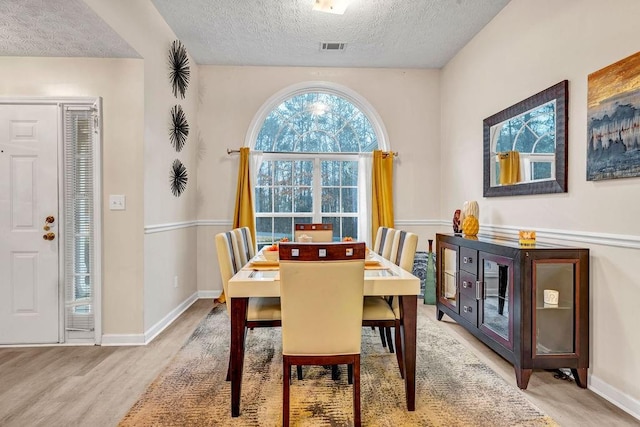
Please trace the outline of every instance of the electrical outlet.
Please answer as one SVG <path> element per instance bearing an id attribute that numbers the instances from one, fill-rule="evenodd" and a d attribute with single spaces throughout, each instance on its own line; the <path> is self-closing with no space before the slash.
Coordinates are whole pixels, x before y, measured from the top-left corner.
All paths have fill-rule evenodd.
<path id="1" fill-rule="evenodd" d="M 177 275 L 175 276 L 174 277 L 174 288 L 178 288 L 179 284 L 179 280 Z"/>

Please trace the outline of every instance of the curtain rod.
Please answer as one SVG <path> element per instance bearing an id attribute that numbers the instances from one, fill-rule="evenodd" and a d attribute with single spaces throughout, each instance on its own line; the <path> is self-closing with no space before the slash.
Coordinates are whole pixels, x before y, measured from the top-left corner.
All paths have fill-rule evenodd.
<path id="1" fill-rule="evenodd" d="M 239 154 L 241 150 L 237 149 L 231 149 L 227 148 L 227 153 L 228 155 L 235 154 Z M 388 157 L 388 156 L 390 152 L 383 152 L 383 157 Z M 396 152 L 392 152 L 394 157 L 398 157 L 400 153 Z M 321 154 L 337 154 L 335 153 L 318 153 Z M 304 153 L 307 154 L 312 154 L 310 153 Z M 312 153 L 315 154 L 319 154 L 317 153 Z"/>

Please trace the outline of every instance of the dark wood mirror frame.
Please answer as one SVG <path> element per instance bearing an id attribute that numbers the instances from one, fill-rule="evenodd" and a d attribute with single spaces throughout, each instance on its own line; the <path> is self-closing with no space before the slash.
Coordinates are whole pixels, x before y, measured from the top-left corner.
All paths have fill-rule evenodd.
<path id="1" fill-rule="evenodd" d="M 568 134 L 568 79 L 557 84 L 534 95 L 506 109 L 487 118 L 483 122 L 483 138 L 484 142 L 483 159 L 484 169 L 483 181 L 484 189 L 483 193 L 484 197 L 524 195 L 567 192 L 568 154 L 567 150 Z M 553 100 L 556 102 L 555 175 L 555 179 L 534 182 L 495 186 L 491 186 L 491 145 L 490 128 L 495 125 L 524 113 Z"/>

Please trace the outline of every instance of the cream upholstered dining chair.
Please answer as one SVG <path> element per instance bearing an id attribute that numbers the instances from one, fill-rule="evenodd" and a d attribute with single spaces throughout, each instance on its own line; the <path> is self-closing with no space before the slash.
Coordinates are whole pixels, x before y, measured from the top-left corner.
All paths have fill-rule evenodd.
<path id="1" fill-rule="evenodd" d="M 374 251 L 386 259 L 390 259 L 391 255 L 392 247 L 394 240 L 395 234 L 399 231 L 394 228 L 388 227 L 379 227 L 377 231 L 376 238 L 374 242 L 373 249 Z"/>
<path id="2" fill-rule="evenodd" d="M 312 242 L 333 242 L 333 224 L 315 223 L 294 224 L 294 241 L 299 243 L 301 235 L 310 237 Z"/>
<path id="3" fill-rule="evenodd" d="M 246 226 L 217 234 L 215 238 L 217 253 L 224 292 L 228 296 L 228 281 L 254 256 L 255 252 L 250 232 Z M 246 318 L 245 328 L 266 327 L 278 327 L 281 323 L 280 299 L 276 297 L 270 298 L 256 297 L 249 299 Z M 230 313 L 230 298 L 226 298 L 227 313 Z M 228 368 L 226 380 L 230 381 L 230 372 Z"/>
<path id="4" fill-rule="evenodd" d="M 394 353 L 394 345 L 392 340 L 391 327 L 395 327 L 395 351 L 402 378 L 404 374 L 402 347 L 400 331 L 400 313 L 398 297 L 392 295 L 383 298 L 373 296 L 364 298 L 363 321 L 363 326 L 379 326 L 383 347 L 385 343 L 385 335 L 390 352 Z M 418 236 L 414 233 L 384 227 L 387 229 L 378 232 L 378 236 L 383 236 L 383 242 L 378 246 L 383 248 L 382 253 L 389 253 L 386 258 L 406 271 L 412 272 L 418 241 Z M 377 238 L 375 243 L 380 243 Z"/>
<path id="5" fill-rule="evenodd" d="M 283 426 L 289 426 L 290 370 L 292 365 L 327 365 L 348 364 L 349 376 L 353 386 L 354 426 L 361 426 L 360 405 L 360 361 L 362 312 L 363 308 L 365 244 L 354 242 L 338 243 L 281 243 L 279 248 L 280 266 L 280 288 L 282 315 L 283 388 Z"/>
<path id="6" fill-rule="evenodd" d="M 377 253 L 386 259 L 390 259 L 394 237 L 397 231 L 396 229 L 389 227 L 379 227 L 377 231 L 373 247 L 373 251 Z M 369 298 L 365 298 L 367 305 L 366 312 L 366 316 L 381 322 L 386 319 L 385 324 L 390 322 L 393 323 L 393 318 L 388 311 L 388 304 L 384 305 L 379 301 Z M 383 347 L 387 348 L 387 340 L 390 344 L 389 347 L 390 353 L 394 352 L 392 341 L 391 329 L 377 324 L 376 325 L 371 325 L 374 330 L 375 326 L 379 326 L 380 336 Z"/>

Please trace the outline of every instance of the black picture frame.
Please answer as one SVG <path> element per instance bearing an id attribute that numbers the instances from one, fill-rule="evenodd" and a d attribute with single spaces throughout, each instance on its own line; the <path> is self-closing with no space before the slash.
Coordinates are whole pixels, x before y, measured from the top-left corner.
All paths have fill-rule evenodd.
<path id="1" fill-rule="evenodd" d="M 542 91 L 483 120 L 483 197 L 489 197 L 557 193 L 567 192 L 568 162 L 568 80 L 564 80 Z M 521 183 L 505 185 L 491 186 L 491 162 L 493 161 L 491 151 L 491 136 L 490 131 L 492 127 L 543 105 L 554 100 L 556 101 L 555 178 L 543 181 Z"/>

